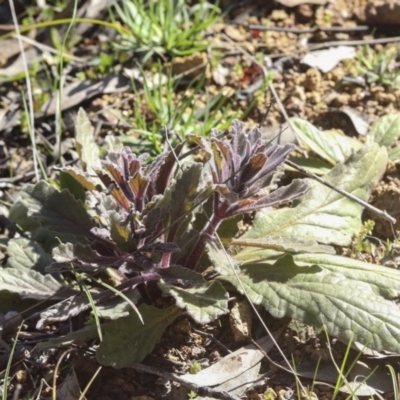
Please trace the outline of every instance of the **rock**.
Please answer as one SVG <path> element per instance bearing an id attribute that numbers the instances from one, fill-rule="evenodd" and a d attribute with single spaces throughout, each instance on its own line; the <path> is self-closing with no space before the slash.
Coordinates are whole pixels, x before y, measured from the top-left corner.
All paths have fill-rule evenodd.
<path id="1" fill-rule="evenodd" d="M 235 342 L 246 342 L 250 340 L 251 336 L 252 316 L 251 309 L 249 305 L 246 300 L 236 302 L 232 308 L 229 316 L 229 320 L 230 324 L 234 337 Z"/>
<path id="2" fill-rule="evenodd" d="M 237 42 L 241 42 L 245 41 L 246 37 L 246 32 L 243 27 L 237 27 L 229 25 L 228 24 L 225 28 L 225 34 L 231 39 Z"/>

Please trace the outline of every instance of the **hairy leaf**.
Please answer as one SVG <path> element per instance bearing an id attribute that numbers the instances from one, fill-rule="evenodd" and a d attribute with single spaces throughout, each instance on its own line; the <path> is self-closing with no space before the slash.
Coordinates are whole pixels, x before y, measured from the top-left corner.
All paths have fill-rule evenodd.
<path id="1" fill-rule="evenodd" d="M 292 118 L 291 120 L 298 136 L 302 142 L 314 152 L 333 165 L 334 165 L 340 162 L 344 162 L 354 151 L 360 149 L 362 145 L 358 140 L 340 134 L 334 131 L 321 131 L 307 121 L 297 118 Z"/>
<path id="2" fill-rule="evenodd" d="M 152 350 L 161 337 L 165 330 L 182 312 L 179 308 L 173 306 L 166 309 L 161 309 L 143 304 L 138 309 L 140 314 L 143 318 L 144 324 L 142 324 L 137 314 L 133 311 L 128 317 L 109 322 L 102 327 L 103 335 L 103 341 L 96 353 L 96 359 L 101 365 L 110 366 L 117 368 L 129 367 L 133 362 L 141 362 Z"/>
<path id="3" fill-rule="evenodd" d="M 208 253 L 207 254 L 216 272 L 221 275 L 231 275 L 234 271 L 239 272 L 239 267 L 240 263 L 230 255 L 226 251 L 225 249 L 221 248 L 215 242 L 211 242 L 207 244 Z"/>
<path id="4" fill-rule="evenodd" d="M 390 148 L 388 151 L 389 159 L 394 162 L 398 162 L 400 159 L 400 147 L 393 147 L 395 148 Z"/>
<path id="5" fill-rule="evenodd" d="M 142 212 L 146 202 L 150 200 L 147 191 L 152 177 L 143 175 L 142 162 L 149 156 L 145 153 L 137 157 L 129 148 L 125 148 L 119 153 L 110 153 L 107 158 L 103 163 L 113 179 L 102 173 L 101 171 L 97 170 L 99 177 L 107 188 L 117 185 L 121 192 L 111 192 L 126 210 L 130 209 L 123 204 L 125 203 L 131 203 L 136 211 Z"/>
<path id="6" fill-rule="evenodd" d="M 45 252 L 39 244 L 26 238 L 17 238 L 9 241 L 7 248 L 8 259 L 6 266 L 21 271 L 31 270 L 31 269 L 41 273 L 45 273 L 45 268 L 51 264 L 52 260 L 51 255 Z"/>
<path id="7" fill-rule="evenodd" d="M 129 313 L 133 311 L 136 312 L 131 305 L 125 299 L 117 295 L 110 300 L 107 300 L 107 302 L 100 302 L 96 307 L 96 312 L 100 318 L 108 320 L 114 320 L 125 317 L 129 316 Z M 124 296 L 125 296 L 135 305 L 140 297 L 139 292 L 135 288 L 123 292 Z"/>
<path id="8" fill-rule="evenodd" d="M 158 285 L 164 294 L 165 295 L 171 295 L 175 300 L 178 307 L 185 309 L 188 313 L 197 323 L 204 324 L 212 322 L 220 316 L 228 312 L 228 301 L 229 295 L 222 285 L 218 282 L 214 282 L 209 285 L 210 286 L 200 285 L 190 289 L 185 289 L 163 282 L 159 282 Z"/>
<path id="9" fill-rule="evenodd" d="M 81 236 L 91 236 L 90 230 L 94 225 L 83 205 L 80 201 L 75 200 L 73 196 L 66 190 L 59 192 L 52 186 L 48 183 L 41 180 L 38 184 L 25 186 L 21 193 L 20 203 L 28 210 L 28 215 L 42 224 L 42 226 L 57 233 Z"/>
<path id="10" fill-rule="evenodd" d="M 91 191 L 96 190 L 98 183 L 99 185 L 99 180 L 94 178 L 90 175 L 85 173 L 79 169 L 75 167 L 65 167 L 59 170 L 62 172 L 69 175 L 77 181 L 81 186 L 87 190 Z"/>
<path id="11" fill-rule="evenodd" d="M 55 348 L 69 346 L 76 342 L 80 342 L 92 340 L 98 338 L 98 326 L 89 325 L 77 331 L 69 333 L 66 335 L 59 337 L 51 338 L 50 340 L 41 342 L 37 345 L 36 349 L 39 351 L 44 350 L 50 348 Z"/>
<path id="12" fill-rule="evenodd" d="M 396 140 L 400 135 L 400 114 L 394 114 L 381 117 L 372 127 L 369 132 L 367 136 L 367 143 L 371 144 L 375 142 L 388 147 L 394 144 Z"/>
<path id="13" fill-rule="evenodd" d="M 256 304 L 262 304 L 273 316 L 280 318 L 287 316 L 308 324 L 315 325 L 319 327 L 325 326 L 329 334 L 349 341 L 353 340 L 358 341 L 375 350 L 400 351 L 400 344 L 397 339 L 400 333 L 400 311 L 396 304 L 383 298 L 367 283 L 349 279 L 341 273 L 332 272 L 316 265 L 310 266 L 299 266 L 295 264 L 291 256 L 285 256 L 278 260 L 275 264 L 261 263 L 243 265 L 241 269 L 240 280 L 251 300 Z M 218 279 L 231 283 L 240 293 L 244 291 L 235 276 L 225 276 Z"/>
<path id="14" fill-rule="evenodd" d="M 33 270 L 16 270 L 9 268 L 0 269 L 0 290 L 18 294 L 23 299 L 46 300 L 50 298 L 53 300 L 65 299 L 75 293 L 73 290 L 63 286 L 50 275 L 43 275 Z"/>
<path id="15" fill-rule="evenodd" d="M 201 274 L 184 267 L 177 265 L 172 265 L 167 268 L 161 268 L 157 269 L 157 273 L 161 276 L 162 279 L 169 283 L 177 284 L 183 286 L 188 286 L 199 284 L 204 284 L 205 281 Z"/>
<path id="16" fill-rule="evenodd" d="M 268 236 L 303 238 L 322 243 L 344 246 L 349 245 L 354 234 L 358 233 L 362 227 L 361 220 L 361 213 L 364 207 L 315 181 L 310 180 L 311 190 L 298 201 L 293 208 L 274 210 L 264 210 L 256 214 L 252 229 L 244 235 L 242 239 L 258 239 Z M 372 188 L 379 180 L 386 168 L 387 158 L 386 150 L 375 145 L 365 147 L 349 158 L 345 164 L 337 164 L 325 178 L 327 182 L 356 196 L 362 200 L 367 201 Z"/>
<path id="17" fill-rule="evenodd" d="M 61 170 L 59 177 L 59 187 L 60 191 L 65 189 L 69 191 L 76 200 L 80 200 L 83 204 L 84 203 L 86 199 L 85 194 L 85 190 L 83 186 L 75 179 L 69 174 L 65 173 Z"/>
<path id="18" fill-rule="evenodd" d="M 275 237 L 267 236 L 261 239 L 235 239 L 229 244 L 234 245 L 248 247 L 254 247 L 277 250 L 278 251 L 284 251 L 298 253 L 311 252 L 320 253 L 335 254 L 335 249 L 330 246 L 317 244 L 316 242 L 305 239 L 296 238 L 290 237 Z"/>
<path id="19" fill-rule="evenodd" d="M 196 199 L 198 198 L 201 191 L 199 187 L 201 181 L 201 177 L 203 165 L 199 163 L 195 163 L 183 171 L 182 176 L 177 181 L 171 193 L 170 208 L 170 224 L 172 225 L 170 233 L 168 237 L 170 240 L 174 240 L 176 235 L 187 230 L 191 217 L 190 213 L 194 208 Z M 186 213 L 190 214 L 183 218 Z M 178 218 L 182 218 L 180 222 Z"/>
<path id="20" fill-rule="evenodd" d="M 367 283 L 375 293 L 389 299 L 400 297 L 400 271 L 396 269 L 390 268 L 345 257 L 331 255 L 311 254 L 301 254 L 293 256 L 295 261 L 299 265 L 312 264 L 316 264 L 323 268 L 332 272 L 340 273 L 350 280 L 354 281 L 354 283 L 361 282 Z"/>
<path id="21" fill-rule="evenodd" d="M 40 318 L 36 324 L 36 328 L 40 330 L 44 329 L 48 325 L 57 322 L 64 321 L 72 317 L 79 315 L 80 313 L 89 309 L 90 305 L 86 296 L 82 294 L 77 294 L 66 299 L 62 301 L 47 309 L 40 313 Z"/>
<path id="22" fill-rule="evenodd" d="M 130 207 L 130 203 L 128 199 L 121 188 L 120 187 L 115 185 L 114 181 L 106 174 L 102 171 L 100 170 L 96 170 L 96 173 L 99 178 L 103 184 L 108 190 L 109 192 L 118 203 L 119 205 L 123 207 L 124 210 L 129 211 Z"/>
<path id="23" fill-rule="evenodd" d="M 274 206 L 296 199 L 304 194 L 309 190 L 310 186 L 304 180 L 294 179 L 289 185 L 280 187 L 268 194 L 264 194 L 260 199 L 254 198 L 249 198 L 240 200 L 235 204 L 227 210 L 235 210 L 235 212 L 251 212 L 262 208 Z"/>
<path id="24" fill-rule="evenodd" d="M 77 115 L 76 130 L 76 148 L 80 158 L 83 168 L 90 173 L 92 173 L 101 166 L 99 151 L 99 149 L 95 142 L 94 134 L 94 130 L 88 117 L 85 111 L 81 108 L 80 108 Z"/>
<path id="25" fill-rule="evenodd" d="M 331 170 L 332 166 L 326 162 L 320 159 L 315 158 L 303 157 L 290 157 L 290 161 L 309 172 L 318 175 L 325 175 Z M 293 167 L 287 166 L 288 171 L 296 171 Z"/>
<path id="26" fill-rule="evenodd" d="M 130 241 L 132 233 L 128 224 L 124 223 L 125 221 L 124 215 L 120 212 L 112 210 L 109 212 L 110 234 L 110 238 L 118 245 L 123 249 Z"/>
<path id="27" fill-rule="evenodd" d="M 58 266 L 62 266 L 66 264 L 72 263 L 81 270 L 86 271 L 90 271 L 101 268 L 104 269 L 110 267 L 119 267 L 122 263 L 120 256 L 107 256 L 100 254 L 87 245 L 82 245 L 78 244 L 74 245 L 68 243 L 66 244 L 61 244 L 53 250 L 53 257 L 56 262 L 51 267 L 49 270 L 56 271 Z"/>
<path id="28" fill-rule="evenodd" d="M 40 330 L 44 329 L 47 325 L 62 321 L 65 321 L 78 315 L 83 312 L 91 309 L 91 305 L 86 295 L 82 294 L 77 294 L 56 304 L 40 313 L 40 318 L 35 327 Z M 119 318 L 128 316 L 130 311 L 132 311 L 132 307 L 126 300 L 119 296 L 109 299 L 105 302 L 99 302 L 96 306 L 96 313 L 102 318 L 115 320 Z M 123 292 L 134 304 L 138 300 L 139 294 L 135 289 L 130 289 Z M 102 292 L 95 295 L 92 292 L 93 300 L 95 301 L 99 300 L 106 293 Z"/>
<path id="29" fill-rule="evenodd" d="M 304 253 L 306 254 L 297 254 L 293 255 L 293 259 L 299 266 L 316 264 L 324 269 L 334 272 L 340 273 L 350 280 L 357 282 L 365 282 L 378 294 L 388 299 L 393 299 L 400 296 L 400 271 L 395 269 L 341 256 L 324 254 Z M 235 263 L 242 261 L 246 263 L 254 264 L 257 262 L 262 263 L 268 260 L 272 261 L 282 257 L 283 253 L 276 251 L 252 248 L 254 249 L 246 249 L 235 256 Z"/>
<path id="30" fill-rule="evenodd" d="M 160 154 L 146 169 L 146 173 L 151 177 L 150 186 L 151 184 L 151 196 L 164 193 L 167 187 L 170 183 L 172 178 L 173 170 L 175 166 L 177 158 L 181 152 L 183 148 L 184 143 L 180 143 L 171 151 L 167 153 Z"/>

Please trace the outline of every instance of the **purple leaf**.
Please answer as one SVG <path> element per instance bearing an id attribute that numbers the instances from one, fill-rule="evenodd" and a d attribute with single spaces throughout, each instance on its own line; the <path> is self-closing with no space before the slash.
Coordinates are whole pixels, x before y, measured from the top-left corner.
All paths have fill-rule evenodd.
<path id="1" fill-rule="evenodd" d="M 231 206 L 233 213 L 242 212 L 250 212 L 255 211 L 262 208 L 274 206 L 286 202 L 291 201 L 301 196 L 307 192 L 310 187 L 305 181 L 301 180 L 293 180 L 290 185 L 281 187 L 274 191 L 258 199 L 256 195 L 250 198 L 239 201 L 238 203 Z M 228 212 L 232 212 L 230 208 Z"/>

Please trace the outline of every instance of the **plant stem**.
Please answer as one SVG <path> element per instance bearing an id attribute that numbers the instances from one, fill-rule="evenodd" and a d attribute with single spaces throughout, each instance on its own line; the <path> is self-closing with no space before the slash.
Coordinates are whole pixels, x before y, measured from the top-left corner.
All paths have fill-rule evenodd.
<path id="1" fill-rule="evenodd" d="M 210 219 L 205 226 L 201 232 L 193 249 L 191 255 L 188 259 L 185 266 L 190 269 L 196 270 L 198 266 L 200 260 L 204 252 L 206 245 L 207 241 L 211 239 L 216 232 L 221 223 L 226 217 L 225 212 L 228 207 L 226 203 L 219 204 L 219 194 L 215 192 L 214 201 L 214 211 Z"/>

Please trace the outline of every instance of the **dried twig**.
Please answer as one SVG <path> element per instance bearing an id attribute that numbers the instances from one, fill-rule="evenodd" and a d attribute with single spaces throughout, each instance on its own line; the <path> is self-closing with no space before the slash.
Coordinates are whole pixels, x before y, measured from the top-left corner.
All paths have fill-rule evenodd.
<path id="1" fill-rule="evenodd" d="M 35 125 L 33 99 L 33 94 L 31 82 L 29 74 L 28 62 L 27 61 L 24 46 L 22 41 L 17 17 L 14 3 L 12 0 L 9 4 L 13 22 L 15 26 L 16 36 L 21 53 L 21 58 L 23 66 L 27 90 L 27 98 L 30 112 L 28 113 L 29 121 L 29 132 L 31 139 L 33 150 L 35 152 L 36 148 L 35 138 L 34 137 Z M 33 156 L 33 164 L 35 173 L 36 181 L 39 181 L 41 175 L 39 171 L 38 159 L 35 153 L 34 155 Z"/>
<path id="2" fill-rule="evenodd" d="M 324 48 L 328 47 L 345 46 L 371 45 L 378 44 L 383 44 L 400 42 L 400 36 L 395 37 L 384 38 L 370 39 L 359 40 L 339 41 L 333 41 L 317 44 L 309 44 L 309 50 L 315 50 Z"/>
<path id="3" fill-rule="evenodd" d="M 216 339 L 214 335 L 197 329 L 193 329 L 193 333 L 194 332 L 207 338 L 208 338 L 222 348 L 229 354 L 230 353 L 232 353 L 232 351 L 217 339 Z"/>
<path id="4" fill-rule="evenodd" d="M 371 28 L 369 26 L 363 25 L 352 27 L 332 26 L 334 27 L 321 27 L 317 26 L 312 28 L 304 29 L 295 28 L 287 27 L 269 26 L 257 25 L 251 25 L 247 26 L 244 26 L 251 30 L 266 31 L 289 32 L 287 33 L 299 34 L 321 32 L 349 32 L 362 31 L 366 31 Z"/>

